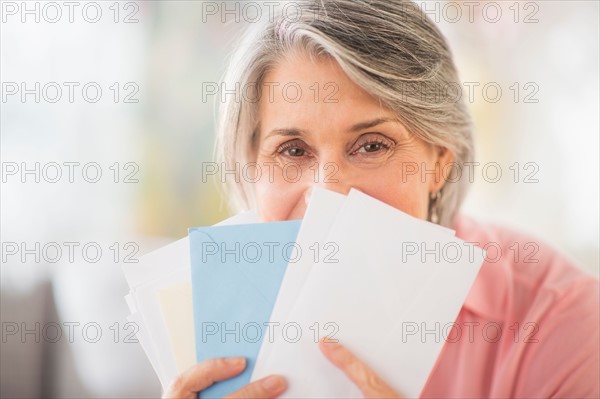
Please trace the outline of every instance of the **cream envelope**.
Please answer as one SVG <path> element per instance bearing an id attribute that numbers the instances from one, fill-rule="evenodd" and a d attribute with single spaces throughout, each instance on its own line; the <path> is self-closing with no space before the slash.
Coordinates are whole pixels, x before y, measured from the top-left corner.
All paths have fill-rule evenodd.
<path id="1" fill-rule="evenodd" d="M 185 282 L 180 284 L 176 284 L 163 289 L 158 292 L 160 305 L 172 351 L 178 372 L 182 372 L 196 363 L 195 358 L 195 347 L 192 298 L 192 287 L 190 282 Z"/>
<path id="2" fill-rule="evenodd" d="M 285 323 L 297 323 L 301 332 L 300 337 L 276 340 L 261 370 L 264 375 L 272 373 L 282 374 L 288 379 L 289 388 L 281 397 L 363 397 L 343 373 L 329 363 L 319 351 L 317 341 L 324 336 L 331 336 L 347 346 L 399 392 L 410 397 L 418 397 L 444 343 L 444 339 L 425 339 L 417 334 L 407 335 L 407 328 L 422 325 L 429 329 L 437 322 L 442 326 L 454 322 L 483 260 L 483 250 L 465 246 L 463 241 L 455 238 L 449 230 L 415 218 L 355 190 L 351 190 L 338 213 L 325 241 L 339 244 L 338 263 L 321 264 L 312 269 Z M 414 250 L 414 245 L 423 245 L 427 248 L 463 248 L 462 253 L 441 256 L 417 254 L 410 257 L 406 254 Z"/>
<path id="3" fill-rule="evenodd" d="M 177 285 L 184 283 L 188 277 L 189 272 L 181 269 L 175 271 L 158 279 L 143 284 L 135 288 L 132 293 L 138 313 L 141 317 L 141 325 L 137 326 L 149 337 L 148 343 L 151 349 L 154 360 L 159 366 L 159 370 L 156 370 L 163 388 L 167 387 L 171 380 L 179 373 L 173 351 L 171 346 L 167 327 L 161 311 L 161 305 L 159 301 L 159 292 L 166 287 Z"/>

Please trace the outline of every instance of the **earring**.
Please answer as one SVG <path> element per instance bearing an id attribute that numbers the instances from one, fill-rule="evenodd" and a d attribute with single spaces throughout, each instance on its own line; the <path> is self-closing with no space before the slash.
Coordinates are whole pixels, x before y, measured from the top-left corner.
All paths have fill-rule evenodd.
<path id="1" fill-rule="evenodd" d="M 430 193 L 429 204 L 429 213 L 428 220 L 432 222 L 433 223 L 438 224 L 439 222 L 439 203 L 441 199 L 442 195 L 442 193 L 440 189 L 439 191 L 438 191 L 434 193 Z"/>

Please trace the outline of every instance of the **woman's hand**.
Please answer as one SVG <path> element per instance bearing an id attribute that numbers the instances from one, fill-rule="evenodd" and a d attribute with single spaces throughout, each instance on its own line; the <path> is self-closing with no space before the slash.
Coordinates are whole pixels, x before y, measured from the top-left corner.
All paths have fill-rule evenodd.
<path id="1" fill-rule="evenodd" d="M 214 383 L 234 377 L 243 371 L 245 367 L 245 358 L 241 357 L 211 359 L 197 364 L 186 371 L 176 378 L 165 393 L 162 398 L 183 398 L 196 399 L 198 392 L 209 387 Z M 397 393 L 369 368 L 347 349 L 340 344 L 323 339 L 319 344 L 321 350 L 328 360 L 345 373 L 348 377 L 361 391 L 365 398 L 403 398 Z M 280 376 L 272 375 L 247 385 L 241 389 L 227 396 L 227 398 L 274 398 L 284 392 L 287 386 L 286 381 Z"/>
<path id="2" fill-rule="evenodd" d="M 352 353 L 342 345 L 323 338 L 319 343 L 320 349 L 328 360 L 345 373 L 348 378 L 360 389 L 365 398 L 402 398 L 402 396 L 396 392 L 388 385 L 371 369 L 361 361 Z"/>
<path id="3" fill-rule="evenodd" d="M 174 398 L 197 399 L 198 392 L 211 386 L 213 383 L 231 378 L 241 373 L 244 369 L 246 365 L 245 358 L 241 357 L 233 357 L 229 358 L 218 358 L 206 360 L 191 367 L 176 378 L 164 394 L 163 398 Z M 287 387 L 286 381 L 280 376 L 272 375 L 249 384 L 237 391 L 227 396 L 226 398 L 274 398 L 284 392 Z"/>

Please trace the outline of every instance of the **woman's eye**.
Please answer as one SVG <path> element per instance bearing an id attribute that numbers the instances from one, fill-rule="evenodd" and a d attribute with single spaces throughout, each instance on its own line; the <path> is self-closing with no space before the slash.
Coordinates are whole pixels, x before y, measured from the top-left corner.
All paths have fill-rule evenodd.
<path id="1" fill-rule="evenodd" d="M 359 137 L 352 147 L 351 155 L 357 155 L 366 159 L 370 159 L 389 153 L 389 150 L 395 147 L 396 143 L 394 141 L 382 134 L 376 133 L 365 133 Z"/>
<path id="2" fill-rule="evenodd" d="M 380 142 L 368 142 L 366 143 L 361 145 L 356 152 L 359 153 L 374 153 L 379 152 L 388 148 L 390 147 L 384 143 Z"/>
<path id="3" fill-rule="evenodd" d="M 309 156 L 309 152 L 303 143 L 296 141 L 294 142 L 288 142 L 281 145 L 277 148 L 277 154 L 287 157 L 293 158 L 297 158 Z"/>
<path id="4" fill-rule="evenodd" d="M 292 157 L 298 157 L 303 156 L 305 152 L 303 148 L 293 147 L 285 150 L 283 151 L 288 155 Z"/>
<path id="5" fill-rule="evenodd" d="M 383 144 L 379 143 L 367 143 L 360 147 L 359 151 L 357 152 L 375 152 L 380 150 L 384 147 Z"/>

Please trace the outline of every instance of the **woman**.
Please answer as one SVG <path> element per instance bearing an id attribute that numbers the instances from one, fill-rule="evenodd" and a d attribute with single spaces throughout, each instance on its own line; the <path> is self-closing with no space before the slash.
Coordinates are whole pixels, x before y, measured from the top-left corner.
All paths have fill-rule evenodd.
<path id="1" fill-rule="evenodd" d="M 495 227 L 484 227 L 457 214 L 469 182 L 458 172 L 473 159 L 472 125 L 462 97 L 453 89 L 461 85 L 447 44 L 435 25 L 411 1 L 393 0 L 303 1 L 268 23 L 253 26 L 234 57 L 225 81 L 228 89 L 239 83 L 240 97 L 227 96 L 222 108 L 218 149 L 228 167 L 252 163 L 263 172 L 250 179 L 231 180 L 232 195 L 241 207 L 255 208 L 265 222 L 302 218 L 312 186 L 319 185 L 346 194 L 352 186 L 409 214 L 455 229 L 458 237 L 485 247 L 492 245 L 503 254 L 485 262 L 449 336 L 426 385 L 421 397 L 599 397 L 599 330 L 598 281 L 578 271 L 553 250 L 526 237 Z M 242 357 L 202 362 L 180 376 L 171 386 L 165 397 L 192 397 L 213 383 L 237 375 L 246 367 Z M 352 380 L 366 397 L 402 397 L 341 344 L 320 343 L 323 354 Z M 285 391 L 286 383 L 282 377 L 272 376 L 248 385 L 232 397 L 276 397 Z M 529 256 L 514 256 L 514 244 L 530 247 Z"/>

